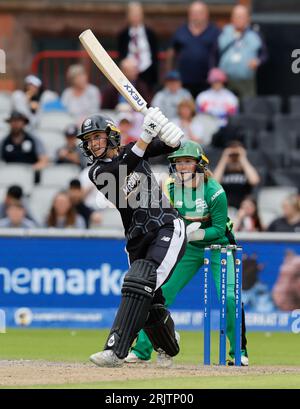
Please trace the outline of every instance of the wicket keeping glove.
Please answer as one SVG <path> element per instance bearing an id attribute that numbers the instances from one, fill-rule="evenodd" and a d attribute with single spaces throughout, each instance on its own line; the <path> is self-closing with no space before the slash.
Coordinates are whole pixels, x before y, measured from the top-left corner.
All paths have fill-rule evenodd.
<path id="1" fill-rule="evenodd" d="M 179 145 L 181 139 L 184 135 L 183 131 L 176 125 L 172 122 L 168 122 L 162 129 L 159 135 L 160 140 L 164 142 L 167 145 L 171 147 L 175 147 Z"/>
<path id="2" fill-rule="evenodd" d="M 147 114 L 144 119 L 143 125 L 142 127 L 143 131 L 140 137 L 145 143 L 149 144 L 152 140 L 153 138 L 157 136 L 163 127 L 163 126 L 167 124 L 168 120 L 162 113 L 159 108 L 155 108 L 151 107 L 148 110 Z"/>
<path id="3" fill-rule="evenodd" d="M 192 241 L 203 240 L 205 235 L 205 231 L 204 229 L 200 229 L 201 223 L 202 222 L 194 222 L 190 224 L 189 224 L 186 229 L 187 239 L 188 242 Z"/>

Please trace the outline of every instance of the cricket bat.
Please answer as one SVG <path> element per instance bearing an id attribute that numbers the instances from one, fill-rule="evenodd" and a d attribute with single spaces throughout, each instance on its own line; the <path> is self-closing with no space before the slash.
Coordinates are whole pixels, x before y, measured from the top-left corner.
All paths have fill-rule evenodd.
<path id="1" fill-rule="evenodd" d="M 83 46 L 93 61 L 111 83 L 128 102 L 132 107 L 135 110 L 145 115 L 147 114 L 147 103 L 122 72 L 99 42 L 91 30 L 87 29 L 78 36 Z"/>

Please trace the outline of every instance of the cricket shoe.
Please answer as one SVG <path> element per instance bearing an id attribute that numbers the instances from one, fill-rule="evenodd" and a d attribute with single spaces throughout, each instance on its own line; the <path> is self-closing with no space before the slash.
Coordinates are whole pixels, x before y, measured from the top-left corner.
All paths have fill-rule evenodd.
<path id="1" fill-rule="evenodd" d="M 140 358 L 133 352 L 129 352 L 126 358 L 125 359 L 125 363 L 134 364 L 146 364 L 151 362 L 151 359 L 145 360 Z"/>
<path id="2" fill-rule="evenodd" d="M 169 368 L 173 366 L 173 357 L 172 357 L 167 354 L 162 350 L 158 350 L 157 360 L 156 362 L 158 367 L 165 368 Z M 175 331 L 175 335 L 177 343 L 179 344 L 180 342 L 180 335 L 179 333 Z"/>
<path id="3" fill-rule="evenodd" d="M 104 350 L 104 351 L 96 353 L 90 356 L 90 361 L 94 363 L 96 365 L 100 367 L 119 367 L 123 366 L 124 359 L 121 359 L 117 357 L 113 350 Z"/>
<path id="4" fill-rule="evenodd" d="M 241 358 L 241 366 L 249 366 L 249 361 L 248 357 L 242 355 Z M 228 360 L 228 366 L 234 366 L 235 364 L 235 360 Z"/>

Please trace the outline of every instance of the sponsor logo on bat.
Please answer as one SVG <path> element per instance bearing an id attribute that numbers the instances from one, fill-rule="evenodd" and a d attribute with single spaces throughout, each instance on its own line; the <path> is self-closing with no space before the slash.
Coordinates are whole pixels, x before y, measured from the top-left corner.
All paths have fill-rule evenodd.
<path id="1" fill-rule="evenodd" d="M 144 105 L 144 101 L 143 100 L 136 92 L 133 88 L 133 87 L 128 84 L 124 84 L 124 87 L 125 89 L 132 98 L 136 101 L 139 106 L 143 106 Z"/>

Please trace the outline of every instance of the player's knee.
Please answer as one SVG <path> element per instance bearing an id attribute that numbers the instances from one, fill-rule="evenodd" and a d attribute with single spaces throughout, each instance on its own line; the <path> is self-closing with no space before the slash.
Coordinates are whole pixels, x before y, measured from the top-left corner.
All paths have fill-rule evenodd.
<path id="1" fill-rule="evenodd" d="M 156 270 L 156 266 L 152 263 L 146 260 L 141 259 L 133 262 L 130 268 L 125 276 L 122 288 L 122 294 L 131 293 L 139 294 L 147 297 L 153 297 L 156 286 L 156 279 L 157 275 Z"/>

